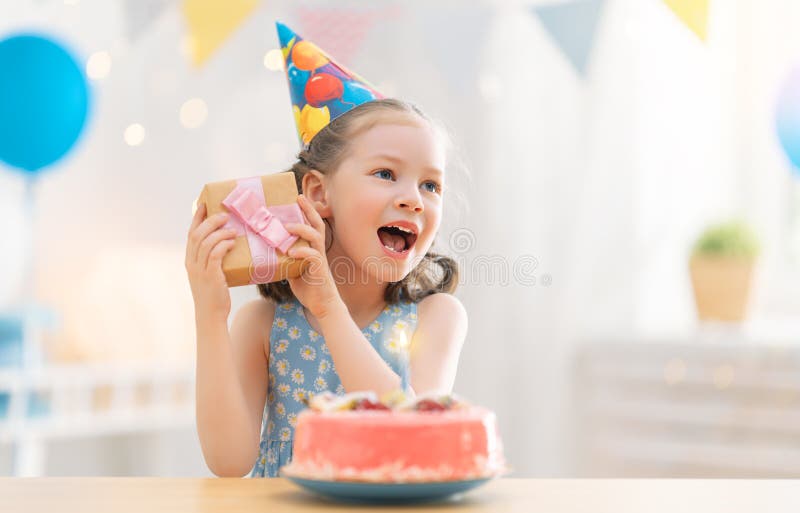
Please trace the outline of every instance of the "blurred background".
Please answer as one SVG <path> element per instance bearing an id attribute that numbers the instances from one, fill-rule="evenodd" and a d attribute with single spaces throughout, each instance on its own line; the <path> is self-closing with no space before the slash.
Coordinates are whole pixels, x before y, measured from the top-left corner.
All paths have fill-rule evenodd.
<path id="1" fill-rule="evenodd" d="M 182 261 L 193 202 L 204 183 L 286 170 L 299 149 L 273 21 L 281 20 L 390 95 L 411 100 L 447 127 L 455 143 L 447 172 L 454 191 L 445 200 L 445 219 L 435 247 L 460 261 L 462 275 L 458 295 L 470 314 L 469 330 L 454 391 L 497 412 L 510 463 L 517 477 L 800 477 L 800 186 L 800 3 L 790 0 L 588 0 L 355 2 L 266 0 L 12 0 L 0 8 L 0 475 L 208 476 L 194 425 L 194 309 Z M 254 286 L 231 289 L 234 309 L 258 295 Z"/>

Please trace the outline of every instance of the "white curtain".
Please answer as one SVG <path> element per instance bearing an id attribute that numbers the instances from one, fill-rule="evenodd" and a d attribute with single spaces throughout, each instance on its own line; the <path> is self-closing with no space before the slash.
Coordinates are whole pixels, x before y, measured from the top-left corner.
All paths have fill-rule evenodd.
<path id="1" fill-rule="evenodd" d="M 694 239 L 708 223 L 741 216 L 757 229 L 764 247 L 748 329 L 761 336 L 799 333 L 791 318 L 799 309 L 791 278 L 797 275 L 797 265 L 787 260 L 788 211 L 786 188 L 794 185 L 774 134 L 773 121 L 776 92 L 791 65 L 800 64 L 800 37 L 794 27 L 800 8 L 793 2 L 712 2 L 707 43 L 700 42 L 661 1 L 609 0 L 601 21 L 587 80 L 581 81 L 525 5 L 506 5 L 497 9 L 484 55 L 485 73 L 496 77 L 502 92 L 499 101 L 486 105 L 487 123 L 475 124 L 476 181 L 481 194 L 474 194 L 471 228 L 480 234 L 481 252 L 514 258 L 524 254 L 534 255 L 541 265 L 536 275 L 550 274 L 552 285 L 498 287 L 474 284 L 463 292 L 471 308 L 471 330 L 458 386 L 498 409 L 512 464 L 520 475 L 569 476 L 581 454 L 575 454 L 570 401 L 571 357 L 577 345 L 594 341 L 663 338 L 685 342 L 697 328 L 686 260 Z"/>

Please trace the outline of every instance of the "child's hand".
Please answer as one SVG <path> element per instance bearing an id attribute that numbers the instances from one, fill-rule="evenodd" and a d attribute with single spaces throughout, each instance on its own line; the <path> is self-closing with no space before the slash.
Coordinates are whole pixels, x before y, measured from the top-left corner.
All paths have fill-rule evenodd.
<path id="1" fill-rule="evenodd" d="M 320 215 L 304 195 L 298 195 L 298 202 L 306 217 L 310 221 L 310 226 L 302 223 L 286 223 L 285 227 L 287 231 L 307 241 L 310 247 L 293 247 L 288 251 L 288 256 L 299 259 L 306 258 L 309 262 L 301 276 L 287 280 L 293 293 L 304 306 L 317 318 L 324 316 L 341 298 L 330 271 L 325 250 L 326 226 Z"/>
<path id="2" fill-rule="evenodd" d="M 193 218 L 188 235 L 185 264 L 195 305 L 195 314 L 198 319 L 208 317 L 227 320 L 231 306 L 230 295 L 222 268 L 222 258 L 235 244 L 236 231 L 222 228 L 229 214 L 220 213 L 206 219 L 206 204 L 200 204 Z"/>

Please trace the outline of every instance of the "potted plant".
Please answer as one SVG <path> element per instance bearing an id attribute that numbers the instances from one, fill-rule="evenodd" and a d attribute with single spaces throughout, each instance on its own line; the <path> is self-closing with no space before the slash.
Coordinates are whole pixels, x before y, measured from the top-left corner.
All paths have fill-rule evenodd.
<path id="1" fill-rule="evenodd" d="M 710 226 L 700 235 L 693 248 L 690 260 L 690 273 L 699 320 L 741 321 L 745 318 L 751 286 L 753 270 L 759 251 L 759 245 L 754 233 L 743 223 L 736 220 Z"/>

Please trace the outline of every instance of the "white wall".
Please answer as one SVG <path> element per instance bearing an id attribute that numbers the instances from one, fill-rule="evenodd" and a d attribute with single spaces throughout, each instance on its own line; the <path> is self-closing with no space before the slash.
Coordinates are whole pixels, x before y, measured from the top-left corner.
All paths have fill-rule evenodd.
<path id="1" fill-rule="evenodd" d="M 451 202 L 441 241 L 444 246 L 454 229 L 468 228 L 475 237 L 470 251 L 458 255 L 468 266 L 480 256 L 501 255 L 510 266 L 527 254 L 538 261 L 536 286 L 491 284 L 466 279 L 459 293 L 470 314 L 470 331 L 460 364 L 457 392 L 497 410 L 511 463 L 521 477 L 570 475 L 568 382 L 574 342 L 617 334 L 627 336 L 684 335 L 694 328 L 693 302 L 685 268 L 687 251 L 698 231 L 713 219 L 739 213 L 754 223 L 766 241 L 766 257 L 754 315 L 767 320 L 791 314 L 799 298 L 783 286 L 789 276 L 783 250 L 788 168 L 772 134 L 772 111 L 777 84 L 800 53 L 800 38 L 793 26 L 800 8 L 793 0 L 713 2 L 709 42 L 702 45 L 658 0 L 608 0 L 587 80 L 580 80 L 523 2 L 478 3 L 493 14 L 479 59 L 480 84 L 455 93 L 438 71 L 417 30 L 428 3 L 403 3 L 402 15 L 371 33 L 349 67 L 411 101 L 448 124 L 473 180 L 459 179 L 468 206 Z M 31 23 L 65 35 L 83 56 L 99 50 L 111 51 L 113 62 L 109 77 L 94 84 L 95 109 L 86 136 L 72 155 L 39 183 L 37 295 L 65 313 L 64 345 L 121 357 L 138 357 L 155 352 L 168 359 L 192 357 L 190 296 L 183 277 L 182 252 L 192 201 L 204 182 L 278 170 L 289 164 L 296 142 L 284 77 L 261 66 L 264 53 L 275 45 L 273 19 L 292 21 L 289 1 L 271 1 L 261 6 L 202 69 L 192 69 L 179 49 L 185 28 L 176 2 L 137 42 L 126 44 L 122 2 L 83 0 L 73 7 L 54 1 L 4 4 L 0 33 Z M 0 212 L 13 249 L 0 256 L 0 300 L 10 303 L 24 261 L 18 248 L 22 186 L 19 176 L 0 172 Z M 126 259 L 93 277 L 98 256 L 115 261 L 133 253 L 140 255 L 162 254 L 145 275 L 176 277 L 163 287 L 127 280 Z M 188 131 L 177 121 L 180 104 L 192 97 L 203 97 L 210 112 L 205 126 Z M 202 473 L 201 460 L 191 458 L 185 466 L 134 466 L 144 473 Z M 144 124 L 148 135 L 140 147 L 125 146 L 121 133 L 132 122 Z M 254 289 L 234 289 L 234 307 L 255 296 Z M 112 347 L 97 347 L 79 337 L 86 330 Z M 116 314 L 120 308 L 141 313 L 146 320 Z M 81 464 L 66 456 L 55 468 Z M 108 304 L 96 285 L 107 282 Z M 119 462 L 109 462 L 109 472 L 122 472 Z"/>

